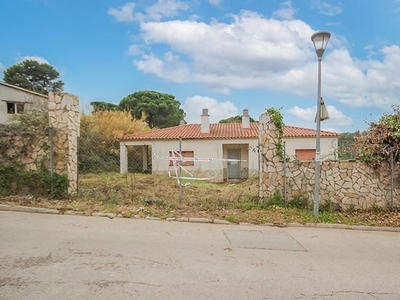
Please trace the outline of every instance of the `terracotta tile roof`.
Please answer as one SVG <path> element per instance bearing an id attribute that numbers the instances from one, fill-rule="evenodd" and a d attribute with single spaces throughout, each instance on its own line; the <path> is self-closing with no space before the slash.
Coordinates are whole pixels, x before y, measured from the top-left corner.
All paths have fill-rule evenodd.
<path id="1" fill-rule="evenodd" d="M 299 127 L 291 126 L 285 126 L 284 129 L 284 137 L 315 137 L 316 135 L 316 130 L 314 129 L 303 128 Z M 341 134 L 334 132 L 321 130 L 321 137 L 337 137 Z"/>
<path id="2" fill-rule="evenodd" d="M 120 139 L 124 141 L 143 140 L 166 140 L 183 138 L 181 139 L 251 139 L 258 138 L 258 123 L 250 123 L 250 128 L 244 130 L 241 123 L 219 123 L 215 124 L 210 124 L 210 133 L 201 133 L 201 124 L 189 124 L 154 130 L 150 132 L 125 135 Z M 284 137 L 316 137 L 316 130 L 290 126 L 285 126 L 284 131 Z M 340 134 L 333 132 L 325 131 L 321 131 L 321 137 L 336 137 Z"/>

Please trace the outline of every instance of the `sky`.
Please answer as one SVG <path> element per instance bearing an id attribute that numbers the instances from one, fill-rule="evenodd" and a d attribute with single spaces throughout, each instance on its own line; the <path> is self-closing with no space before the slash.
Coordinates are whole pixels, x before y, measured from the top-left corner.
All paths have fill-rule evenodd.
<path id="1" fill-rule="evenodd" d="M 5 69 L 26 59 L 33 59 L 50 64 L 56 68 L 65 84 L 65 91 L 79 96 L 82 110 L 89 111 L 91 101 L 103 101 L 117 104 L 126 96 L 139 90 L 151 90 L 174 95 L 186 113 L 186 123 L 199 123 L 203 107 L 209 110 L 210 122 L 215 123 L 222 119 L 242 114 L 243 109 L 248 109 L 250 116 L 257 120 L 267 108 L 280 108 L 286 125 L 315 128 L 318 79 L 318 59 L 310 36 L 317 31 L 330 31 L 331 37 L 322 60 L 322 94 L 331 119 L 321 122 L 321 129 L 339 132 L 353 132 L 367 129 L 370 122 L 377 121 L 386 112 L 393 112 L 392 106 L 400 103 L 400 0 L 287 0 L 144 0 L 131 1 L 117 0 L 0 0 L 0 26 L 2 30 L 0 48 L 0 80 Z"/>

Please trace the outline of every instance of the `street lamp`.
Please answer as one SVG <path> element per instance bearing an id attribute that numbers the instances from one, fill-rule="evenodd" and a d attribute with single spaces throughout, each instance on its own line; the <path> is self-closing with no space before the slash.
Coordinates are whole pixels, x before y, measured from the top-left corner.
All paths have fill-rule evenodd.
<path id="1" fill-rule="evenodd" d="M 320 141 L 321 105 L 321 99 L 323 102 L 321 95 L 321 67 L 322 57 L 324 53 L 331 35 L 329 32 L 322 31 L 314 33 L 311 37 L 312 42 L 313 42 L 318 59 L 318 89 L 317 104 L 316 127 L 316 142 L 315 165 L 315 178 L 314 201 L 314 217 L 318 219 L 319 209 L 319 201 L 320 179 L 320 168 L 321 162 L 320 145 Z"/>

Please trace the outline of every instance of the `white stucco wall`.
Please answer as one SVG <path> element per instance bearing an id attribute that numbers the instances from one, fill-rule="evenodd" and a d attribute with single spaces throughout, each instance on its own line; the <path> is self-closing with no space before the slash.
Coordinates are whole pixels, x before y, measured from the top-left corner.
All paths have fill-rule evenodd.
<path id="1" fill-rule="evenodd" d="M 3 83 L 0 83 L 0 123 L 3 124 L 7 123 L 8 118 L 11 114 L 7 114 L 7 102 L 20 102 L 25 103 L 24 107 L 24 111 L 27 111 L 33 108 L 42 108 L 47 109 L 48 97 L 37 93 L 27 91 L 23 89 L 16 87 L 11 87 L 7 84 Z"/>
<path id="2" fill-rule="evenodd" d="M 283 141 L 286 142 L 286 154 L 291 157 L 295 157 L 295 149 L 316 149 L 316 138 L 284 138 Z M 323 160 L 328 159 L 337 159 L 338 137 L 325 137 L 321 139 L 321 144 L 320 142 L 321 150 L 321 157 Z"/>
<path id="3" fill-rule="evenodd" d="M 181 149 L 183 151 L 194 151 L 194 156 L 201 158 L 211 158 L 218 159 L 227 158 L 227 151 L 223 152 L 223 145 L 227 148 L 229 147 L 238 149 L 239 147 L 242 149 L 241 154 L 241 159 L 246 161 L 241 161 L 241 166 L 248 169 L 249 176 L 258 173 L 258 152 L 251 150 L 256 148 L 258 144 L 258 140 L 252 139 L 240 139 L 236 140 L 182 140 Z M 152 150 L 152 168 L 153 172 L 174 172 L 174 167 L 169 165 L 169 151 L 180 151 L 179 140 L 166 140 L 164 141 L 158 141 L 146 142 L 145 144 L 151 146 Z M 213 175 L 218 172 L 220 177 L 222 174 L 222 170 L 227 167 L 227 162 L 220 161 L 216 160 L 211 162 L 194 162 L 194 166 L 184 166 L 187 171 L 203 175 L 206 173 Z M 121 143 L 127 146 L 134 145 L 144 145 L 143 142 L 133 141 Z"/>
<path id="4" fill-rule="evenodd" d="M 227 148 L 241 149 L 241 164 L 241 168 L 248 169 L 248 176 L 258 174 L 259 165 L 259 159 L 257 149 L 258 143 L 258 139 L 239 139 L 235 140 L 182 140 L 181 151 L 194 151 L 194 156 L 201 158 L 213 158 L 218 159 L 227 158 Z M 155 173 L 169 172 L 174 173 L 174 167 L 169 165 L 169 151 L 180 151 L 179 140 L 166 140 L 164 141 L 131 141 L 121 142 L 121 146 L 138 146 L 148 145 L 151 147 L 152 159 L 152 171 Z M 227 167 L 227 162 L 220 161 L 216 160 L 211 162 L 194 162 L 194 166 L 184 166 L 186 170 L 200 177 L 207 173 L 213 175 L 218 173 L 221 178 Z M 286 146 L 286 154 L 291 157 L 295 157 L 295 149 L 315 149 L 315 138 L 285 138 Z M 335 159 L 337 147 L 337 138 L 321 138 L 321 153 L 322 159 Z M 126 154 L 123 147 L 121 149 L 121 172 L 127 172 L 127 167 L 124 163 L 123 158 Z"/>

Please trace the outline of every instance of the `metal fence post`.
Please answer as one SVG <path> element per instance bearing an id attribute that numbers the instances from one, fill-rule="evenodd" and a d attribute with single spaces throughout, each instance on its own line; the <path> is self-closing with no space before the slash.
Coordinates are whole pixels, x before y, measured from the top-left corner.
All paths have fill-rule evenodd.
<path id="1" fill-rule="evenodd" d="M 51 125 L 49 128 L 49 133 L 50 151 L 50 196 L 51 200 L 53 198 L 54 190 L 53 178 L 54 170 L 54 154 L 53 135 L 53 129 L 54 129 Z"/>

